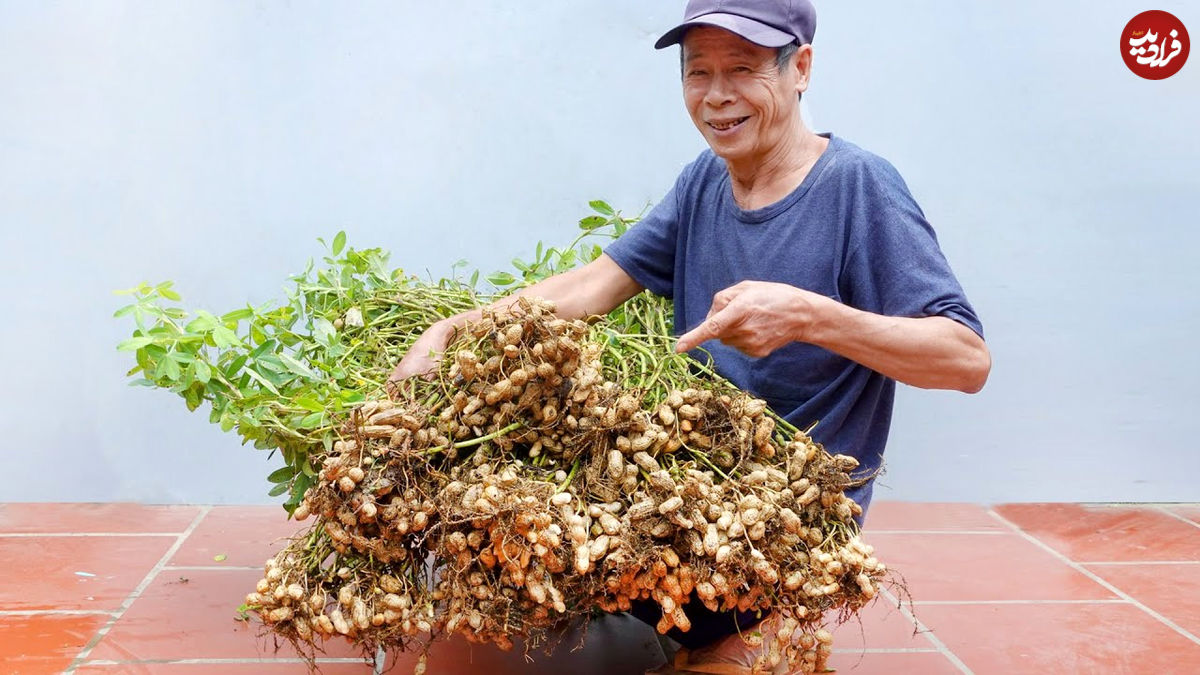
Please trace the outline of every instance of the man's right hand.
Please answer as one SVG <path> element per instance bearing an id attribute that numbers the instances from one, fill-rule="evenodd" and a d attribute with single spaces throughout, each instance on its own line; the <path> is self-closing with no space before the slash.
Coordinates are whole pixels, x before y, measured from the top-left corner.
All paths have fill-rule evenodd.
<path id="1" fill-rule="evenodd" d="M 451 321 L 441 321 L 430 326 L 411 347 L 392 372 L 386 383 L 386 390 L 394 397 L 402 382 L 412 377 L 425 377 L 431 379 L 456 329 Z"/>
<path id="2" fill-rule="evenodd" d="M 583 267 L 555 275 L 520 290 L 519 295 L 545 298 L 557 304 L 557 317 L 569 320 L 583 318 L 592 314 L 603 315 L 643 290 L 618 264 L 604 253 Z M 396 397 L 403 381 L 415 376 L 430 376 L 437 367 L 458 326 L 477 320 L 483 315 L 478 308 L 435 323 L 427 329 L 408 351 L 389 377 L 385 386 L 390 396 Z M 511 295 L 492 304 L 492 309 L 514 302 L 518 295 Z"/>

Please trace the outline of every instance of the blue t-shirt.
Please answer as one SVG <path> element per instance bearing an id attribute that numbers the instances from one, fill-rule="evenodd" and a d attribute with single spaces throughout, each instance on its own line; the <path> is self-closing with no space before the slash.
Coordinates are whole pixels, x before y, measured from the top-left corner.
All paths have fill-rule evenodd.
<path id="1" fill-rule="evenodd" d="M 895 168 L 881 158 L 831 134 L 829 145 L 800 185 L 789 195 L 765 208 L 745 211 L 734 202 L 726 164 L 708 149 L 684 169 L 670 192 L 643 219 L 604 251 L 639 284 L 674 301 L 676 335 L 692 329 L 704 321 L 716 293 L 743 280 L 780 282 L 818 293 L 855 308 L 883 315 L 906 317 L 945 316 L 961 322 L 982 336 L 982 326 L 939 248 L 935 234 Z M 737 386 L 766 400 L 777 413 L 802 430 L 819 421 L 812 436 L 831 452 L 850 455 L 861 461 L 860 473 L 875 472 L 881 465 L 893 407 L 895 380 L 818 346 L 794 342 L 762 358 L 750 357 L 713 339 L 702 345 L 712 354 L 717 371 Z M 847 493 L 867 510 L 872 488 L 870 483 Z"/>

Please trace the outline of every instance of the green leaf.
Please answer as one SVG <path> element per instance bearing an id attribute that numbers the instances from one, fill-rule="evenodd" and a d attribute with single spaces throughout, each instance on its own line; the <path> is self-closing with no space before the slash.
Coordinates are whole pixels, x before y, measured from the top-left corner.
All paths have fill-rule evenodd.
<path id="1" fill-rule="evenodd" d="M 218 554 L 214 556 L 213 555 L 213 560 L 217 562 L 222 562 L 226 560 L 227 558 L 226 554 Z"/>
<path id="2" fill-rule="evenodd" d="M 284 466 L 272 472 L 268 477 L 268 481 L 274 483 L 280 483 L 290 481 L 295 474 L 294 467 L 290 466 Z"/>
<path id="3" fill-rule="evenodd" d="M 324 406 L 319 401 L 314 398 L 306 396 L 302 396 L 296 399 L 295 404 L 310 412 L 324 412 Z"/>
<path id="4" fill-rule="evenodd" d="M 205 310 L 195 310 L 194 314 L 199 318 L 203 319 L 208 325 L 212 326 L 221 325 L 222 321 L 212 313 Z"/>
<path id="5" fill-rule="evenodd" d="M 192 383 L 183 393 L 186 404 L 189 411 L 193 411 L 197 409 L 203 401 L 203 385 L 196 383 Z M 190 379 L 190 373 L 187 378 Z"/>
<path id="6" fill-rule="evenodd" d="M 614 209 L 603 200 L 594 200 L 589 202 L 590 207 L 597 212 L 610 217 L 615 215 Z"/>
<path id="7" fill-rule="evenodd" d="M 579 220 L 579 227 L 584 230 L 590 231 L 596 229 L 605 225 L 608 221 L 604 218 L 600 216 L 589 216 Z"/>
<path id="8" fill-rule="evenodd" d="M 303 429 L 311 429 L 319 427 L 323 423 L 325 416 L 325 412 L 314 412 L 302 418 L 298 423 L 298 426 Z"/>
<path id="9" fill-rule="evenodd" d="M 184 326 L 185 331 L 196 334 L 202 334 L 211 331 L 214 324 L 211 319 L 203 317 L 195 317 Z"/>
<path id="10" fill-rule="evenodd" d="M 289 483 L 281 483 L 276 485 L 273 489 L 268 492 L 268 496 L 275 497 L 283 494 L 289 491 Z"/>
<path id="11" fill-rule="evenodd" d="M 254 314 L 253 310 L 249 308 L 244 308 L 231 311 L 221 316 L 221 322 L 223 323 L 236 322 L 252 318 Z"/>
<path id="12" fill-rule="evenodd" d="M 260 352 L 256 355 L 255 364 L 261 368 L 265 372 L 280 374 L 284 374 L 289 370 L 275 354 L 267 354 Z"/>
<path id="13" fill-rule="evenodd" d="M 315 472 L 308 468 L 309 465 L 307 461 L 303 464 L 307 470 L 297 474 L 296 479 L 292 485 L 292 490 L 290 502 L 298 505 L 307 490 L 316 482 L 315 477 Z"/>
<path id="14" fill-rule="evenodd" d="M 155 371 L 155 378 L 165 378 L 171 381 L 175 381 L 179 379 L 181 375 L 181 370 L 177 361 L 173 358 L 168 357 L 160 360 Z"/>
<path id="15" fill-rule="evenodd" d="M 164 297 L 170 300 L 175 301 L 181 301 L 181 296 L 177 292 L 169 288 L 159 288 L 159 294 Z"/>
<path id="16" fill-rule="evenodd" d="M 117 351 L 135 351 L 150 344 L 154 343 L 154 338 L 146 337 L 133 337 L 120 342 L 117 346 Z"/>
<path id="17" fill-rule="evenodd" d="M 339 397 L 346 403 L 357 403 L 365 401 L 365 395 L 360 392 L 349 390 L 343 390 L 339 392 Z"/>
<path id="18" fill-rule="evenodd" d="M 212 376 L 211 369 L 205 361 L 198 359 L 193 362 L 192 366 L 194 373 L 195 379 L 200 382 L 206 384 L 210 381 Z"/>
<path id="19" fill-rule="evenodd" d="M 268 340 L 263 343 L 250 352 L 250 357 L 254 359 L 258 359 L 268 352 L 274 350 L 276 346 L 275 340 Z M 279 366 L 282 370 L 282 365 L 280 362 Z"/>
<path id="20" fill-rule="evenodd" d="M 241 341 L 233 331 L 222 325 L 215 325 L 212 330 L 212 337 L 215 343 L 218 348 L 227 348 L 233 346 L 238 346 L 243 345 Z"/>
<path id="21" fill-rule="evenodd" d="M 344 248 L 346 241 L 346 235 L 345 231 L 339 231 L 335 236 L 333 240 L 332 253 L 335 256 L 339 255 Z"/>
<path id="22" fill-rule="evenodd" d="M 316 342 L 326 345 L 332 344 L 336 339 L 336 330 L 333 326 L 332 321 L 319 317 L 313 321 L 313 332 L 312 336 Z"/>
<path id="23" fill-rule="evenodd" d="M 191 363 L 195 360 L 195 354 L 185 351 L 176 351 L 171 352 L 170 357 L 183 365 L 187 365 Z"/>
<path id="24" fill-rule="evenodd" d="M 131 304 L 122 307 L 115 311 L 113 315 L 114 318 L 119 318 L 127 315 L 133 311 L 137 308 L 137 304 Z"/>
<path id="25" fill-rule="evenodd" d="M 505 272 L 497 272 L 487 277 L 488 281 L 495 286 L 501 287 L 511 285 L 517 280 L 512 274 Z"/>
<path id="26" fill-rule="evenodd" d="M 278 357 L 290 371 L 298 375 L 312 379 L 320 379 L 319 375 L 313 371 L 307 366 L 288 354 L 280 353 Z"/>
<path id="27" fill-rule="evenodd" d="M 246 367 L 243 372 L 254 380 L 258 382 L 275 395 L 279 395 L 278 389 L 268 380 L 266 378 L 251 367 Z"/>
<path id="28" fill-rule="evenodd" d="M 225 372 L 230 379 L 234 377 L 236 373 L 240 372 L 247 360 L 247 355 L 243 354 L 236 358 L 225 368 Z"/>

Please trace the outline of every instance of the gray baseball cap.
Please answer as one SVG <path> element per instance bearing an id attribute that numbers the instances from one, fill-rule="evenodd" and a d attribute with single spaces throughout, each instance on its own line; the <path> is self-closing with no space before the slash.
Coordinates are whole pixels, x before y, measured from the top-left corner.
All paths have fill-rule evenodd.
<path id="1" fill-rule="evenodd" d="M 716 26 L 730 31 L 750 41 L 765 47 L 780 47 L 793 42 L 806 45 L 812 41 L 815 32 L 816 10 L 808 0 L 690 0 L 686 6 L 683 22 L 663 35 L 655 44 L 655 49 L 661 49 L 681 42 L 687 30 L 696 26 Z"/>

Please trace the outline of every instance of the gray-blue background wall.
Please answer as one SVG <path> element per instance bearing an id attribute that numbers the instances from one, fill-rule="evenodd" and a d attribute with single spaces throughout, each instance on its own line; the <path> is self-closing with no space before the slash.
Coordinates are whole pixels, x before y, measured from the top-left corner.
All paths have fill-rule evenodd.
<path id="1" fill-rule="evenodd" d="M 111 290 L 172 278 L 189 306 L 221 310 L 280 296 L 284 280 L 321 251 L 315 239 L 346 228 L 352 245 L 390 248 L 395 265 L 443 277 L 460 257 L 489 270 L 530 251 L 534 242 L 566 243 L 589 199 L 604 198 L 632 213 L 663 196 L 679 169 L 705 147 L 681 106 L 676 53 L 653 51 L 651 42 L 680 16 L 683 3 L 634 0 L 488 2 L 43 2 L 0 0 L 0 219 L 4 277 L 0 448 L 5 462 L 0 501 L 266 502 L 267 453 L 241 446 L 169 393 L 125 386 L 130 357 L 113 349 L 131 328 L 110 315 L 122 302 Z M 984 320 L 995 364 L 987 389 L 974 396 L 901 387 L 879 500 L 1200 500 L 1197 407 L 1200 251 L 1200 55 L 1168 81 L 1144 81 L 1128 71 L 1117 54 L 1121 29 L 1142 7 L 1120 2 L 944 2 L 820 2 L 814 78 L 805 113 L 817 131 L 832 131 L 887 158 L 899 168 L 938 231 L 943 248 Z M 1173 12 L 1200 36 L 1200 3 L 1165 2 L 1155 7 Z"/>

